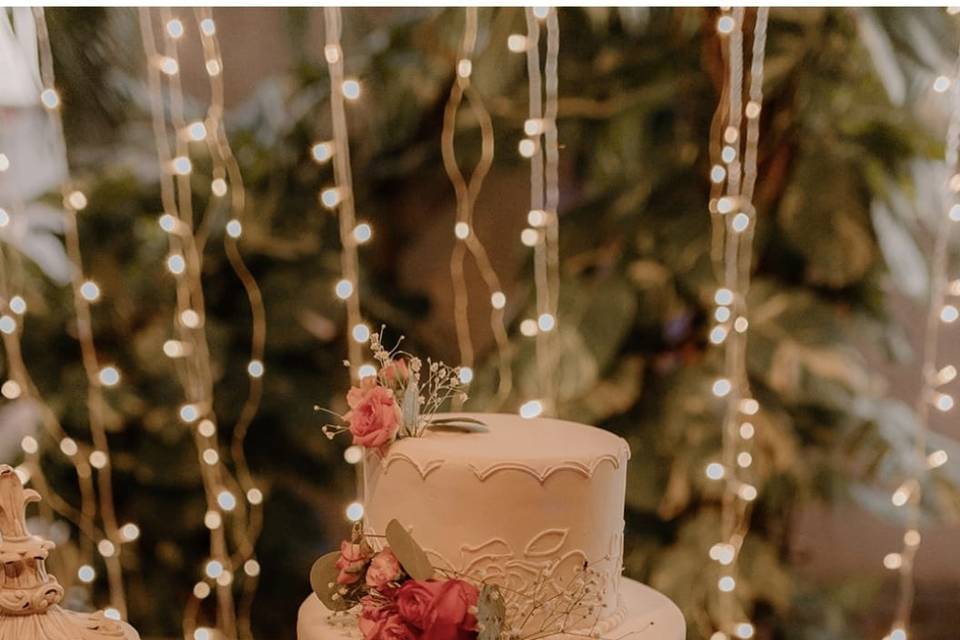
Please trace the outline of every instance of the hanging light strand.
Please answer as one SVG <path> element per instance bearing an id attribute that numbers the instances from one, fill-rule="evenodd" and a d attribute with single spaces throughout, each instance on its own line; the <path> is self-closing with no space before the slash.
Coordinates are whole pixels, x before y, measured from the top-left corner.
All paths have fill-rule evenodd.
<path id="1" fill-rule="evenodd" d="M 960 181 L 960 69 L 959 51 L 950 86 L 950 118 L 945 140 L 945 165 L 950 177 L 945 183 L 946 207 L 937 224 L 931 264 L 930 291 L 922 350 L 921 387 L 915 406 L 917 428 L 913 438 L 913 454 L 915 458 L 907 467 L 911 472 L 891 496 L 894 506 L 906 508 L 906 524 L 900 552 L 889 554 L 884 558 L 884 567 L 899 570 L 898 593 L 894 619 L 889 633 L 884 640 L 908 640 L 916 588 L 914 564 L 922 540 L 920 532 L 924 477 L 930 470 L 941 466 L 948 460 L 945 451 L 928 452 L 928 434 L 931 405 L 945 412 L 953 406 L 952 397 L 937 390 L 957 377 L 954 365 L 938 368 L 941 323 L 956 320 L 950 313 L 946 298 L 951 288 L 948 282 L 949 252 L 956 212 L 960 207 L 957 185 Z"/>
<path id="2" fill-rule="evenodd" d="M 342 21 L 341 10 L 337 7 L 324 7 L 325 41 L 324 54 L 329 68 L 331 120 L 333 131 L 332 155 L 335 183 L 335 187 L 324 189 L 320 195 L 321 202 L 330 209 L 336 209 L 339 219 L 341 250 L 341 284 L 350 292 L 345 296 L 341 296 L 346 305 L 348 355 L 352 380 L 358 380 L 362 356 L 361 344 L 364 333 L 354 329 L 362 326 L 359 284 L 359 263 L 357 247 L 355 203 L 349 145 L 349 137 L 345 109 L 345 98 L 356 99 L 359 95 L 359 84 L 354 80 L 347 80 L 344 75 L 343 52 L 341 45 Z"/>
<path id="3" fill-rule="evenodd" d="M 557 135 L 559 28 L 556 8 L 537 7 L 525 9 L 527 33 L 519 50 L 526 52 L 529 87 L 529 101 L 528 118 L 524 124 L 525 138 L 520 141 L 519 152 L 530 159 L 530 209 L 528 215 L 529 227 L 523 230 L 520 241 L 533 248 L 534 276 L 537 318 L 523 321 L 520 328 L 523 335 L 534 336 L 540 399 L 526 401 L 521 407 L 521 415 L 532 417 L 546 411 L 553 414 L 556 410 L 556 360 L 558 351 L 554 346 L 558 321 L 557 314 L 559 294 L 559 228 L 557 210 L 559 203 L 559 148 Z M 541 24 L 546 21 L 547 40 L 545 65 L 541 69 Z M 546 75 L 546 93 L 543 87 Z"/>
<path id="4" fill-rule="evenodd" d="M 166 264 L 175 281 L 176 302 L 172 328 L 176 338 L 165 343 L 164 352 L 172 360 L 186 400 L 179 410 L 179 419 L 190 428 L 198 455 L 207 508 L 203 524 L 209 531 L 209 556 L 200 570 L 201 575 L 183 612 L 183 637 L 192 639 L 200 628 L 228 638 L 250 638 L 249 610 L 260 566 L 252 556 L 262 522 L 261 505 L 263 498 L 246 465 L 242 444 L 260 399 L 265 322 L 259 289 L 243 262 L 235 241 L 241 236 L 245 201 L 242 178 L 228 143 L 223 122 L 223 65 L 211 12 L 200 9 L 195 14 L 212 94 L 205 121 L 187 123 L 179 73 L 178 42 L 185 36 L 186 26 L 167 9 L 159 9 L 163 30 L 163 55 L 158 51 L 151 8 L 141 8 L 140 13 L 141 34 L 147 58 L 152 117 L 160 167 L 160 189 L 164 212 L 159 225 L 167 233 L 170 253 Z M 234 429 L 230 456 L 238 469 L 234 477 L 220 444 L 216 414 L 213 405 L 213 377 L 205 326 L 204 292 L 201 279 L 203 251 L 212 222 L 223 205 L 219 200 L 232 190 L 224 239 L 227 257 L 243 285 L 251 305 L 253 324 L 251 359 L 246 367 L 251 379 L 247 398 Z M 212 160 L 211 202 L 199 220 L 194 218 L 191 177 L 195 173 L 190 154 L 190 142 L 205 141 Z M 198 621 L 203 612 L 202 602 L 215 593 L 217 628 L 200 627 Z M 233 589 L 240 569 L 246 576 L 241 587 L 242 601 L 238 611 Z M 165 107 L 165 95 L 169 105 L 169 123 Z"/>
<path id="5" fill-rule="evenodd" d="M 717 26 L 725 67 L 721 99 L 711 127 L 711 197 L 709 206 L 712 222 L 712 256 L 717 276 L 722 285 L 714 294 L 716 323 L 710 332 L 711 342 L 723 346 L 724 376 L 713 382 L 713 394 L 724 400 L 721 463 L 712 463 L 705 469 L 709 479 L 723 481 L 720 542 L 711 547 L 709 555 L 720 567 L 717 582 L 717 603 L 712 640 L 753 637 L 754 629 L 736 596 L 739 554 L 749 529 L 750 508 L 758 493 L 751 473 L 755 427 L 751 419 L 760 409 L 751 393 L 746 365 L 748 314 L 746 299 L 749 288 L 756 214 L 752 199 L 757 176 L 757 158 L 768 9 L 761 7 L 755 13 L 747 105 L 743 106 L 744 78 L 744 22 L 748 10 L 739 7 L 721 13 Z"/>
<path id="6" fill-rule="evenodd" d="M 231 560 L 233 567 L 243 566 L 241 598 L 236 612 L 239 638 L 252 639 L 251 615 L 259 574 L 259 565 L 255 559 L 255 547 L 263 526 L 262 494 L 249 468 L 244 447 L 247 434 L 259 408 L 263 393 L 264 361 L 266 338 L 266 313 L 260 288 L 244 261 L 239 245 L 246 219 L 246 192 L 241 171 L 231 148 L 223 120 L 224 108 L 223 62 L 212 9 L 200 8 L 195 10 L 196 23 L 200 34 L 211 93 L 211 100 L 204 125 L 205 139 L 213 161 L 211 188 L 213 202 L 222 201 L 222 183 L 229 184 L 230 216 L 225 226 L 223 239 L 225 252 L 231 267 L 243 286 L 250 305 L 252 327 L 249 359 L 247 364 L 248 392 L 232 431 L 231 442 L 231 456 L 237 472 L 237 479 L 249 506 L 246 528 L 237 530 L 238 547 Z M 215 219 L 211 214 L 203 220 Z"/>
<path id="7" fill-rule="evenodd" d="M 483 103 L 482 97 L 471 81 L 478 29 L 478 8 L 468 6 L 465 10 L 465 23 L 455 70 L 455 78 L 445 107 L 441 143 L 442 156 L 445 170 L 454 188 L 457 204 L 454 232 L 456 240 L 451 255 L 450 267 L 454 298 L 454 314 L 461 365 L 461 381 L 467 384 L 473 379 L 474 355 L 468 311 L 469 295 L 464 272 L 466 253 L 470 253 L 486 286 L 490 307 L 490 326 L 498 348 L 498 401 L 501 405 L 509 396 L 512 388 L 511 349 L 505 325 L 505 294 L 484 246 L 475 232 L 473 223 L 475 203 L 494 158 L 494 132 L 491 118 Z M 456 158 L 455 143 L 458 114 L 465 97 L 472 115 L 479 126 L 481 137 L 481 155 L 469 178 L 465 178 Z"/>
<path id="8" fill-rule="evenodd" d="M 107 408 L 103 387 L 115 385 L 119 380 L 119 373 L 115 367 L 101 368 L 95 344 L 89 298 L 84 293 L 84 286 L 87 281 L 84 276 L 82 254 L 76 216 L 87 204 L 86 196 L 75 188 L 67 168 L 65 178 L 61 184 L 65 243 L 68 257 L 71 263 L 71 281 L 78 338 L 80 344 L 82 361 L 87 381 L 87 396 L 86 401 L 90 434 L 96 454 L 94 458 L 99 499 L 99 514 L 102 521 L 105 537 L 98 545 L 107 568 L 111 605 L 123 617 L 127 616 L 120 553 L 123 540 L 115 511 L 112 481 L 112 463 L 105 425 Z M 59 139 L 64 139 L 59 96 L 56 91 L 52 52 L 43 9 L 35 7 L 34 14 L 37 31 L 42 86 L 41 101 L 46 108 L 49 121 Z"/>

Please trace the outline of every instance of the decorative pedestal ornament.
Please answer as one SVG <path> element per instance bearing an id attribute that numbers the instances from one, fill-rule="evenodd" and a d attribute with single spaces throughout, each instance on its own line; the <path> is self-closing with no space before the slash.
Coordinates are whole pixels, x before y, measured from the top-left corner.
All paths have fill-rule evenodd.
<path id="1" fill-rule="evenodd" d="M 100 611 L 91 614 L 68 611 L 59 606 L 65 591 L 55 577 L 46 573 L 45 560 L 55 546 L 53 542 L 31 535 L 27 529 L 25 512 L 27 504 L 41 500 L 37 491 L 24 488 L 19 477 L 9 465 L 0 465 L 0 563 L 4 567 L 0 579 L 0 640 L 140 640 L 137 632 L 125 623 L 108 618 Z"/>

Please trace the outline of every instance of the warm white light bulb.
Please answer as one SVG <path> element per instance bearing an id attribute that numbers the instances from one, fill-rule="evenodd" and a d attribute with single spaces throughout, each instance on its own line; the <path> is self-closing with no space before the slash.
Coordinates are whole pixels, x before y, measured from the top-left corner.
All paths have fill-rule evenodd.
<path id="1" fill-rule="evenodd" d="M 744 231 L 748 228 L 750 220 L 748 215 L 742 212 L 740 212 L 734 216 L 731 222 L 731 226 L 734 232 L 740 233 Z"/>
<path id="2" fill-rule="evenodd" d="M 166 24 L 166 30 L 169 36 L 174 39 L 178 39 L 184 35 L 184 27 L 182 22 L 178 19 L 175 18 L 170 20 Z"/>
<path id="3" fill-rule="evenodd" d="M 721 480 L 725 475 L 725 469 L 720 463 L 712 462 L 707 465 L 705 469 L 705 473 L 708 479 L 715 480 Z"/>
<path id="4" fill-rule="evenodd" d="M 88 280 L 80 285 L 80 295 L 88 302 L 96 302 L 100 297 L 100 287 L 92 280 Z"/>
<path id="5" fill-rule="evenodd" d="M 68 206 L 75 211 L 81 211 L 86 208 L 88 201 L 84 193 L 76 189 L 67 195 L 66 200 Z"/>
<path id="6" fill-rule="evenodd" d="M 188 125 L 186 132 L 189 139 L 193 141 L 202 141 L 206 139 L 207 135 L 207 130 L 205 124 L 201 121 L 196 121 Z"/>
<path id="7" fill-rule="evenodd" d="M 469 237 L 470 233 L 470 226 L 465 222 L 457 222 L 454 227 L 454 233 L 457 238 L 463 240 Z"/>
<path id="8" fill-rule="evenodd" d="M 344 98 L 351 101 L 359 99 L 361 92 L 361 84 L 355 79 L 346 79 L 342 84 L 341 88 Z"/>
<path id="9" fill-rule="evenodd" d="M 60 442 L 60 448 L 62 452 L 66 455 L 71 457 L 77 454 L 79 450 L 79 448 L 75 440 L 68 437 L 64 437 Z"/>
<path id="10" fill-rule="evenodd" d="M 518 151 L 523 158 L 531 158 L 536 152 L 537 146 L 535 141 L 527 138 L 525 138 L 518 143 Z"/>
<path id="11" fill-rule="evenodd" d="M 318 163 L 324 163 L 328 161 L 332 158 L 334 151 L 334 145 L 330 142 L 320 142 L 314 144 L 311 148 L 311 155 L 313 160 Z"/>
<path id="12" fill-rule="evenodd" d="M 367 223 L 360 223 L 354 228 L 353 233 L 354 240 L 359 244 L 363 244 L 369 241 L 372 237 L 372 227 Z"/>
<path id="13" fill-rule="evenodd" d="M 140 535 L 140 529 L 135 523 L 125 523 L 120 529 L 120 534 L 124 541 L 129 542 L 137 540 Z"/>
<path id="14" fill-rule="evenodd" d="M 188 175 L 192 172 L 192 162 L 187 156 L 178 156 L 171 161 L 171 166 L 175 174 L 183 176 Z"/>
<path id="15" fill-rule="evenodd" d="M 733 301 L 733 295 L 732 291 L 726 288 L 720 288 L 715 292 L 714 299 L 715 303 L 719 305 L 729 306 Z"/>
<path id="16" fill-rule="evenodd" d="M 263 364 L 260 360 L 254 359 L 249 362 L 247 366 L 247 372 L 249 376 L 255 378 L 259 378 L 263 376 L 265 370 Z"/>
<path id="17" fill-rule="evenodd" d="M 48 88 L 41 91 L 40 98 L 41 102 L 47 109 L 52 110 L 58 108 L 60 103 L 60 98 L 55 89 Z"/>
<path id="18" fill-rule="evenodd" d="M 542 402 L 538 400 L 530 400 L 521 405 L 519 409 L 519 414 L 522 418 L 529 419 L 535 418 L 541 415 L 544 409 Z"/>
<path id="19" fill-rule="evenodd" d="M 100 383 L 108 387 L 116 386 L 120 381 L 121 376 L 118 369 L 113 366 L 106 366 L 100 370 L 99 375 Z"/>
<path id="20" fill-rule="evenodd" d="M 457 75 L 461 78 L 465 79 L 470 77 L 472 73 L 472 61 L 468 59 L 461 59 L 457 65 Z"/>
<path id="21" fill-rule="evenodd" d="M 239 238 L 242 234 L 242 225 L 240 221 L 235 219 L 231 219 L 225 226 L 225 230 L 228 236 L 234 239 Z"/>
<path id="22" fill-rule="evenodd" d="M 14 318 L 8 315 L 0 315 L 0 332 L 8 335 L 13 334 L 16 330 L 16 322 Z"/>
<path id="23" fill-rule="evenodd" d="M 0 387 L 0 394 L 9 400 L 13 400 L 19 397 L 22 392 L 21 386 L 15 380 L 5 380 Z"/>
<path id="24" fill-rule="evenodd" d="M 510 34 L 507 39 L 507 46 L 509 50 L 514 53 L 521 53 L 527 50 L 527 37 L 521 34 Z"/>
<path id="25" fill-rule="evenodd" d="M 732 389 L 732 386 L 729 380 L 725 378 L 719 378 L 712 384 L 712 393 L 717 397 L 723 397 L 729 394 Z"/>
<path id="26" fill-rule="evenodd" d="M 532 337 L 538 334 L 539 328 L 537 321 L 529 318 L 523 320 L 520 324 L 520 330 L 521 334 L 527 337 Z"/>
<path id="27" fill-rule="evenodd" d="M 556 318 L 551 314 L 546 313 L 538 315 L 537 324 L 540 331 L 547 332 L 552 331 L 556 325 Z"/>
<path id="28" fill-rule="evenodd" d="M 539 241 L 540 235 L 536 229 L 530 228 L 525 228 L 521 233 L 520 239 L 522 244 L 528 247 L 535 247 Z"/>
<path id="29" fill-rule="evenodd" d="M 206 564 L 205 571 L 206 575 L 210 578 L 215 579 L 221 575 L 224 569 L 223 565 L 220 561 L 216 560 L 211 560 Z"/>
<path id="30" fill-rule="evenodd" d="M 341 194 L 339 189 L 334 187 L 329 187 L 321 191 L 320 198 L 321 203 L 327 208 L 332 209 L 336 207 L 341 202 Z"/>
<path id="31" fill-rule="evenodd" d="M 244 564 L 244 572 L 249 576 L 254 577 L 259 575 L 261 570 L 260 565 L 257 560 L 253 559 L 248 559 Z"/>
<path id="32" fill-rule="evenodd" d="M 159 60 L 159 67 L 162 72 L 169 76 L 177 75 L 179 68 L 178 62 L 173 58 L 168 56 L 162 56 Z"/>
<path id="33" fill-rule="evenodd" d="M 351 445 L 344 450 L 344 457 L 345 461 L 350 464 L 357 464 L 363 459 L 363 449 L 356 445 Z"/>
<path id="34" fill-rule="evenodd" d="M 505 294 L 501 291 L 495 291 L 491 296 L 491 304 L 493 308 L 498 309 L 503 309 L 506 304 L 506 298 Z"/>
<path id="35" fill-rule="evenodd" d="M 226 181 L 222 178 L 215 178 L 211 183 L 211 191 L 214 196 L 221 197 L 226 194 L 228 189 Z"/>
<path id="36" fill-rule="evenodd" d="M 114 544 L 109 540 L 103 539 L 97 544 L 98 551 L 103 557 L 108 558 L 113 556 L 116 552 L 116 548 Z"/>
<path id="37" fill-rule="evenodd" d="M 229 490 L 221 490 L 217 496 L 217 502 L 221 509 L 225 511 L 233 511 L 237 506 L 236 498 Z"/>
<path id="38" fill-rule="evenodd" d="M 345 511 L 347 519 L 352 522 L 358 522 L 363 518 L 364 512 L 364 508 L 362 504 L 358 502 L 353 502 L 347 506 Z"/>
<path id="39" fill-rule="evenodd" d="M 215 449 L 211 448 L 206 448 L 202 453 L 202 459 L 204 463 L 210 466 L 216 465 L 219 461 L 219 454 Z"/>
<path id="40" fill-rule="evenodd" d="M 890 570 L 896 570 L 902 567 L 902 557 L 900 553 L 888 553 L 883 559 L 883 563 L 884 567 Z"/>
<path id="41" fill-rule="evenodd" d="M 28 435 L 23 437 L 20 444 L 22 450 L 26 453 L 31 455 L 37 453 L 39 448 L 39 444 L 37 440 L 33 437 Z"/>
<path id="42" fill-rule="evenodd" d="M 182 421 L 186 423 L 191 423 L 195 421 L 199 418 L 199 411 L 195 404 L 183 404 L 179 410 L 179 416 Z"/>
<path id="43" fill-rule="evenodd" d="M 949 457 L 946 451 L 941 449 L 928 454 L 927 461 L 930 468 L 937 468 L 943 465 L 948 461 Z"/>
<path id="44" fill-rule="evenodd" d="M 354 288 L 353 284 L 349 280 L 341 279 L 335 286 L 335 295 L 342 300 L 346 300 L 353 294 Z"/>

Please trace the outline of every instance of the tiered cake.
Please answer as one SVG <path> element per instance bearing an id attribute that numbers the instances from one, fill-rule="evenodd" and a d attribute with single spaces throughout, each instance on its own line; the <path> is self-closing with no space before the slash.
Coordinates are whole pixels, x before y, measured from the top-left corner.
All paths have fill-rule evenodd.
<path id="1" fill-rule="evenodd" d="M 406 527 L 441 572 L 500 587 L 510 624 L 507 637 L 563 638 L 567 635 L 658 640 L 681 640 L 686 632 L 681 614 L 669 600 L 646 586 L 621 577 L 626 469 L 630 453 L 625 440 L 600 429 L 553 419 L 526 420 L 515 415 L 473 414 L 465 417 L 484 422 L 488 431 L 474 434 L 431 429 L 421 437 L 399 439 L 382 453 L 368 449 L 366 471 L 366 529 L 381 534 L 393 518 Z M 299 640 L 360 637 L 355 619 L 348 613 L 332 614 L 312 595 L 301 608 L 298 629 Z"/>

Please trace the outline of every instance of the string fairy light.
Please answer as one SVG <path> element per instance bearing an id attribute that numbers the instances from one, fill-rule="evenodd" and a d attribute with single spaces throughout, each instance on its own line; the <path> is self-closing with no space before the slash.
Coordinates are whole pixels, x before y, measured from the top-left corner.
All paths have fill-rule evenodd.
<path id="1" fill-rule="evenodd" d="M 86 520 L 93 520 L 99 511 L 103 535 L 93 534 L 98 538 L 96 545 L 107 571 L 111 608 L 119 617 L 127 617 L 121 560 L 121 547 L 127 541 L 122 534 L 115 510 L 112 481 L 112 464 L 105 424 L 108 406 L 103 387 L 113 387 L 120 382 L 120 372 L 113 366 L 101 367 L 95 344 L 90 306 L 89 283 L 84 277 L 83 262 L 76 215 L 89 204 L 84 193 L 76 188 L 67 167 L 60 189 L 62 197 L 64 232 L 67 256 L 71 263 L 71 278 L 77 334 L 81 350 L 81 358 L 87 382 L 86 404 L 92 447 L 85 460 L 76 465 L 84 502 L 89 503 L 91 495 L 96 492 L 97 508 L 82 507 Z M 62 103 L 55 85 L 52 50 L 43 9 L 35 8 L 33 12 L 37 35 L 41 86 L 40 101 L 46 109 L 48 120 L 58 139 L 64 139 L 61 111 Z M 41 401 L 42 411 L 46 416 L 45 421 L 54 426 L 61 451 L 70 458 L 79 458 L 80 449 L 75 440 L 66 436 L 53 413 Z M 39 399 L 39 394 L 29 378 L 19 353 L 19 343 L 17 349 L 18 387 L 30 389 L 30 395 Z M 90 483 L 93 468 L 96 475 L 96 490 Z M 17 306 L 26 311 L 22 296 L 16 296 L 21 302 Z M 7 298 L 15 314 L 14 298 Z"/>
<path id="2" fill-rule="evenodd" d="M 960 288 L 948 282 L 949 252 L 953 226 L 960 217 L 956 215 L 960 208 L 960 109 L 960 53 L 959 51 L 952 79 L 941 76 L 934 81 L 934 89 L 939 93 L 950 91 L 950 119 L 945 140 L 945 164 L 952 177 L 946 181 L 947 205 L 937 224 L 931 265 L 930 292 L 922 350 L 921 387 L 915 405 L 917 428 L 913 438 L 913 461 L 907 465 L 908 475 L 890 496 L 894 506 L 905 508 L 905 527 L 900 553 L 887 553 L 882 562 L 886 568 L 899 571 L 897 602 L 890 630 L 883 640 L 905 640 L 909 638 L 912 612 L 916 589 L 914 568 L 922 537 L 920 530 L 924 475 L 949 461 L 944 450 L 928 451 L 928 431 L 931 406 L 945 412 L 953 408 L 953 397 L 939 390 L 957 377 L 957 368 L 952 365 L 938 366 L 941 324 L 954 322 L 957 318 L 956 306 L 947 302 L 947 297 L 960 292 Z"/>
<path id="3" fill-rule="evenodd" d="M 464 28 L 457 59 L 456 74 L 445 108 L 441 138 L 441 146 L 444 168 L 454 188 L 457 205 L 454 233 L 456 240 L 451 256 L 450 271 L 453 284 L 455 325 L 460 356 L 460 374 L 462 383 L 467 384 L 473 379 L 474 353 L 468 312 L 469 296 L 464 273 L 466 253 L 470 252 L 486 286 L 490 307 L 490 325 L 498 350 L 498 386 L 497 399 L 501 404 L 506 401 L 512 390 L 511 348 L 504 321 L 506 300 L 499 278 L 490 261 L 484 245 L 473 231 L 474 207 L 484 180 L 492 165 L 494 154 L 494 135 L 492 121 L 480 94 L 471 80 L 478 30 L 478 8 L 466 6 Z M 465 178 L 456 158 L 455 141 L 458 113 L 465 97 L 471 113 L 478 123 L 481 135 L 481 155 L 469 178 Z"/>
<path id="4" fill-rule="evenodd" d="M 208 73 L 211 98 L 205 123 L 190 124 L 191 137 L 205 139 L 213 162 L 211 188 L 216 203 L 224 194 L 213 185 L 230 184 L 230 216 L 224 227 L 223 243 L 226 255 L 247 296 L 251 311 L 250 355 L 247 366 L 248 392 L 231 434 L 231 456 L 237 472 L 237 478 L 249 509 L 246 531 L 237 531 L 238 547 L 231 560 L 233 566 L 246 568 L 241 577 L 241 596 L 237 613 L 238 634 L 240 638 L 252 638 L 251 614 L 259 573 L 248 568 L 260 565 L 255 558 L 256 544 L 263 526 L 263 503 L 262 494 L 249 468 L 244 447 L 247 434 L 259 408 L 263 393 L 264 359 L 266 339 L 266 314 L 261 291 L 255 279 L 246 265 L 239 247 L 246 211 L 246 191 L 241 171 L 232 151 L 223 121 L 224 105 L 223 73 Z M 207 67 L 223 70 L 224 66 L 212 11 L 209 7 L 194 10 Z M 212 452 L 213 465 L 219 457 L 215 449 L 206 449 Z M 204 221 L 217 219 L 208 213 L 204 217 Z"/>
<path id="5" fill-rule="evenodd" d="M 542 412 L 553 413 L 556 409 L 556 386 L 555 373 L 558 350 L 556 346 L 559 297 L 559 150 L 557 124 L 558 93 L 559 23 L 556 8 L 538 7 L 525 9 L 527 36 L 512 35 L 507 44 L 511 51 L 526 53 L 529 88 L 529 112 L 523 128 L 525 136 L 518 145 L 520 155 L 530 159 L 531 205 L 527 215 L 528 227 L 521 232 L 521 243 L 534 249 L 534 273 L 537 319 L 521 325 L 521 334 L 536 338 L 535 348 L 540 399 L 528 401 L 524 406 L 538 406 L 537 416 Z M 545 58 L 542 71 L 540 59 L 541 22 L 545 22 L 547 32 Z"/>
<path id="6" fill-rule="evenodd" d="M 147 70 L 153 125 L 160 168 L 160 189 L 164 212 L 159 222 L 167 236 L 171 256 L 179 257 L 170 273 L 174 276 L 176 300 L 173 326 L 176 337 L 164 343 L 163 351 L 172 361 L 186 398 L 178 411 L 179 419 L 192 433 L 198 455 L 207 508 L 203 521 L 209 532 L 210 552 L 183 615 L 183 637 L 192 639 L 199 630 L 229 638 L 252 638 L 249 617 L 260 565 L 254 558 L 256 541 L 262 527 L 263 492 L 257 487 L 247 465 L 243 445 L 261 398 L 266 324 L 261 293 L 240 252 L 238 242 L 242 236 L 246 199 L 242 177 L 227 138 L 223 120 L 223 63 L 211 10 L 198 8 L 194 12 L 212 97 L 204 120 L 187 123 L 179 71 L 178 43 L 187 33 L 186 25 L 168 9 L 161 9 L 163 52 L 158 51 L 151 8 L 139 9 L 142 39 L 148 62 Z M 245 368 L 249 379 L 248 394 L 233 430 L 230 455 L 237 472 L 234 476 L 220 447 L 218 422 L 214 408 L 212 367 L 206 333 L 204 292 L 201 278 L 204 249 L 214 221 L 224 209 L 230 214 L 223 228 L 225 253 L 250 302 L 252 318 L 251 356 Z M 209 205 L 199 218 L 194 216 L 192 181 L 194 172 L 190 144 L 204 141 L 212 162 Z M 216 628 L 198 626 L 203 601 L 216 594 Z M 234 593 L 237 583 L 242 597 L 238 608 Z M 230 192 L 229 203 L 222 199 Z M 165 94 L 170 108 L 165 109 Z"/>
<path id="7" fill-rule="evenodd" d="M 335 186 L 323 189 L 320 193 L 320 201 L 327 208 L 336 209 L 339 219 L 339 232 L 341 244 L 341 278 L 336 287 L 337 297 L 344 301 L 346 309 L 348 356 L 352 380 L 359 380 L 359 368 L 362 357 L 362 342 L 351 338 L 355 328 L 363 324 L 361 311 L 359 285 L 359 261 L 357 247 L 360 242 L 355 234 L 357 230 L 356 215 L 349 145 L 349 137 L 344 100 L 355 100 L 360 97 L 361 89 L 357 80 L 346 78 L 344 73 L 343 52 L 340 40 L 342 31 L 342 17 L 339 7 L 324 7 L 325 37 L 324 55 L 329 67 L 331 120 L 333 132 L 333 141 L 314 144 L 311 152 L 314 158 L 322 162 L 332 160 Z M 360 237 L 372 236 L 372 228 L 369 223 L 363 223 L 364 229 Z"/>
<path id="8" fill-rule="evenodd" d="M 722 346 L 724 354 L 724 375 L 712 383 L 712 395 L 723 400 L 725 409 L 722 430 L 722 462 L 709 462 L 705 471 L 708 479 L 723 483 L 720 540 L 709 549 L 708 556 L 718 564 L 716 619 L 712 621 L 712 640 L 753 637 L 755 630 L 736 596 L 739 554 L 749 529 L 751 506 L 759 491 L 751 482 L 752 446 L 755 429 L 751 419 L 761 408 L 751 394 L 746 366 L 747 331 L 749 327 L 746 297 L 749 289 L 756 218 L 753 197 L 757 176 L 757 162 L 768 8 L 755 9 L 747 104 L 743 105 L 744 81 L 744 21 L 748 10 L 739 7 L 722 12 L 716 24 L 726 69 L 720 101 L 711 128 L 711 192 L 709 206 L 712 223 L 712 260 L 721 286 L 714 294 L 716 324 L 709 333 L 711 342 Z"/>

